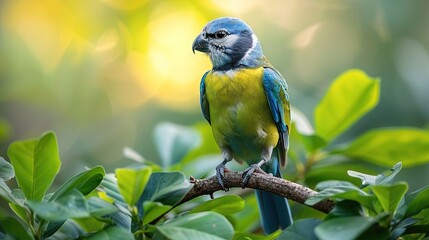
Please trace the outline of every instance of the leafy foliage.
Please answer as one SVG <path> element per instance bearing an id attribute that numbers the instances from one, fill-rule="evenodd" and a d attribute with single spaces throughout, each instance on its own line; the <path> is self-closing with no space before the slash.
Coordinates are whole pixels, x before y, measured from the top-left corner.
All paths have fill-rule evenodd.
<path id="1" fill-rule="evenodd" d="M 20 187 L 23 191 L 27 199 L 41 201 L 44 195 L 51 185 L 60 167 L 59 153 L 56 138 L 53 132 L 47 132 L 49 133 L 43 134 L 41 138 L 34 140 L 29 140 L 20 142 L 16 142 L 11 145 L 8 150 L 8 154 L 14 167 L 17 181 Z"/>
<path id="2" fill-rule="evenodd" d="M 227 219 L 223 216 L 217 213 L 213 212 L 202 212 L 200 213 L 192 213 L 184 216 L 178 217 L 159 226 L 157 226 L 157 230 L 164 236 L 168 239 L 189 239 L 194 240 L 205 239 L 212 240 L 227 239 L 231 239 L 234 233 L 233 227 Z"/>
<path id="3" fill-rule="evenodd" d="M 379 98 L 379 80 L 368 77 L 362 70 L 350 70 L 339 76 L 334 82 L 325 96 L 316 108 L 315 113 L 315 122 L 317 134 L 327 141 L 330 141 L 348 128 L 362 116 L 377 105 Z"/>
<path id="4" fill-rule="evenodd" d="M 395 182 L 393 177 L 380 174 L 372 178 L 378 178 L 389 179 L 385 181 L 372 182 L 369 186 L 366 180 L 361 181 L 364 183 L 360 188 L 351 186 L 349 182 L 337 182 L 319 183 L 325 188 L 307 200 L 306 204 L 313 205 L 324 199 L 329 198 L 334 199 L 337 203 L 333 211 L 327 215 L 326 220 L 318 224 L 314 228 L 316 239 L 333 239 L 332 236 L 336 239 L 359 239 L 371 236 L 371 239 L 395 239 L 408 233 L 409 229 L 413 229 L 412 233 L 417 233 L 425 235 L 427 231 L 423 230 L 429 228 L 429 223 L 422 222 L 417 215 L 420 211 L 429 208 L 428 204 L 422 202 L 428 199 L 429 193 L 425 188 L 406 195 L 408 188 L 408 184 L 404 182 Z M 356 190 L 365 193 L 364 197 L 349 197 L 356 195 Z M 401 169 L 393 167 L 398 173 Z M 415 208 L 417 202 L 420 202 L 419 207 Z M 416 226 L 422 229 L 421 231 L 416 230 Z"/>
<path id="5" fill-rule="evenodd" d="M 350 157 L 357 158 L 368 161 L 372 163 L 384 166 L 390 166 L 401 160 L 404 166 L 413 166 L 428 162 L 429 156 L 427 149 L 429 145 L 429 131 L 422 131 L 421 129 L 407 128 L 383 128 L 369 131 L 356 139 L 349 145 L 341 149 L 334 151 Z"/>
<path id="6" fill-rule="evenodd" d="M 116 169 L 115 174 L 116 172 L 116 177 L 118 181 L 118 186 L 119 190 L 125 201 L 128 205 L 133 206 L 137 203 L 138 199 L 142 193 L 146 186 L 149 180 L 152 171 L 150 167 L 147 167 L 139 169 L 125 169 L 127 168 Z"/>
<path id="7" fill-rule="evenodd" d="M 183 213 L 167 221 L 162 217 L 168 212 L 182 199 L 192 186 L 181 172 L 151 172 L 160 168 L 153 164 L 116 169 L 116 174 L 105 174 L 103 167 L 97 166 L 79 173 L 71 178 L 51 194 L 46 194 L 47 186 L 50 186 L 59 169 L 47 168 L 42 172 L 42 157 L 59 168 L 57 142 L 54 132 L 43 135 L 38 139 L 19 142 L 12 144 L 9 150 L 11 164 L 0 158 L 0 196 L 7 201 L 12 209 L 25 223 L 11 217 L 0 219 L 0 234 L 11 239 L 44 239 L 49 237 L 60 238 L 68 238 L 83 237 L 90 239 L 140 239 L 149 237 L 156 239 L 170 239 L 176 236 L 188 236 L 188 239 L 230 239 L 235 234 L 232 225 L 225 217 L 211 210 L 215 208 L 221 213 L 231 210 L 236 212 L 241 210 L 243 206 L 243 200 L 237 196 L 228 196 L 215 201 L 216 207 L 210 201 L 199 207 L 193 212 Z M 11 180 L 15 175 L 17 168 L 16 176 L 20 189 L 11 190 L 5 182 Z M 78 225 L 93 221 L 92 227 Z M 32 164 L 30 170 L 24 168 L 26 164 Z M 85 229 L 93 229 L 87 233 Z"/>
<path id="8" fill-rule="evenodd" d="M 78 173 L 52 192 L 48 193 L 61 166 L 56 135 L 49 131 L 39 138 L 12 143 L 8 149 L 9 162 L 0 157 L 0 197 L 7 203 L 17 217 L 3 216 L 0 220 L 0 237 L 10 239 L 61 239 L 65 238 L 114 239 L 318 239 L 425 239 L 429 233 L 429 186 L 410 193 L 408 182 L 394 180 L 402 168 L 429 163 L 429 132 L 424 129 L 396 127 L 372 129 L 347 142 L 341 142 L 341 135 L 378 103 L 380 81 L 370 77 L 360 70 L 351 70 L 342 74 L 335 80 L 325 96 L 315 109 L 314 120 L 315 128 L 299 110 L 293 109 L 293 120 L 289 158 L 291 163 L 283 175 L 297 182 L 316 188 L 320 192 L 305 201 L 310 206 L 328 198 L 336 202 L 335 208 L 328 214 L 317 213 L 304 206 L 292 205 L 296 222 L 289 227 L 266 236 L 255 233 L 259 228 L 259 216 L 255 196 L 238 190 L 235 194 L 224 195 L 210 200 L 199 198 L 185 204 L 178 205 L 193 185 L 185 177 L 191 175 L 201 177 L 213 174 L 215 167 L 221 159 L 208 124 L 198 124 L 193 127 L 185 127 L 170 123 L 162 123 L 155 130 L 155 141 L 161 157 L 161 166 L 146 159 L 130 148 L 124 148 L 125 156 L 136 161 L 133 165 L 116 169 L 114 173 L 106 173 L 102 166 L 96 166 Z M 372 166 L 391 166 L 398 161 L 393 167 L 377 175 Z M 245 167 L 231 162 L 228 167 L 239 170 Z M 18 188 L 10 189 L 10 181 L 16 181 Z"/>

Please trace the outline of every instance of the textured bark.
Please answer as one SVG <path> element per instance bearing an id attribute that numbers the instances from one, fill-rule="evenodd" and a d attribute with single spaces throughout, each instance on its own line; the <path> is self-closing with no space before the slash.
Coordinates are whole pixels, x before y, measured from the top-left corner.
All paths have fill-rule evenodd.
<path id="1" fill-rule="evenodd" d="M 317 192 L 296 183 L 270 175 L 258 173 L 255 172 L 250 179 L 247 188 L 258 189 L 274 193 L 291 200 L 302 204 L 311 196 L 317 193 Z M 202 195 L 212 195 L 213 193 L 222 189 L 214 175 L 213 177 L 206 179 L 195 179 L 191 177 L 191 181 L 194 185 L 192 189 L 188 193 L 180 203 L 180 204 Z M 241 187 L 242 177 L 242 173 L 238 172 L 233 172 L 227 171 L 225 174 L 225 186 L 228 188 Z M 334 206 L 334 202 L 330 200 L 326 200 L 312 206 L 308 206 L 325 213 L 330 212 Z"/>

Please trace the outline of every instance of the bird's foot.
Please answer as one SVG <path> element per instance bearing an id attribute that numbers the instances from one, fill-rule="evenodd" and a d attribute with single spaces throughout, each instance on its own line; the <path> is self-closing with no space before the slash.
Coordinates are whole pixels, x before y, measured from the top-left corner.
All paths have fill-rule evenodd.
<path id="1" fill-rule="evenodd" d="M 244 189 L 247 185 L 250 179 L 251 175 L 255 172 L 261 173 L 263 174 L 267 174 L 261 169 L 259 164 L 252 164 L 243 172 L 242 177 L 243 178 L 242 183 L 242 188 Z"/>
<path id="2" fill-rule="evenodd" d="M 225 176 L 225 172 L 227 172 L 229 171 L 226 167 L 224 163 L 220 163 L 216 168 L 216 175 L 218 183 L 219 183 L 225 192 L 229 191 L 229 188 L 225 187 L 225 182 L 224 184 Z"/>

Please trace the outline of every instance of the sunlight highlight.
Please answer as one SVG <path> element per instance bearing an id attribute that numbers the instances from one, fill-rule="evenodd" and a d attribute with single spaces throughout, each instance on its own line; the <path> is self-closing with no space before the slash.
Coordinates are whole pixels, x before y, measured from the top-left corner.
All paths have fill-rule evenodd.
<path id="1" fill-rule="evenodd" d="M 73 23 L 73 19 L 64 3 L 59 1 L 53 0 L 31 1 L 16 0 L 6 4 L 2 12 L 2 18 L 5 28 L 17 34 L 29 48 L 43 67 L 45 71 L 49 71 L 53 70 L 60 60 L 72 40 L 74 27 Z"/>
<path id="2" fill-rule="evenodd" d="M 206 20 L 199 15 L 192 7 L 181 5 L 179 9 L 175 6 L 169 5 L 163 5 L 152 14 L 146 33 L 148 44 L 148 48 L 147 53 L 144 57 L 142 65 L 136 67 L 141 68 L 141 77 L 138 81 L 147 92 L 158 91 L 152 96 L 162 103 L 171 106 L 182 107 L 187 108 L 198 104 L 199 89 L 198 87 L 201 77 L 206 70 L 210 69 L 209 61 L 203 62 L 200 59 L 192 54 L 191 47 L 193 40 L 199 33 Z M 158 88 L 162 85 L 161 89 Z"/>

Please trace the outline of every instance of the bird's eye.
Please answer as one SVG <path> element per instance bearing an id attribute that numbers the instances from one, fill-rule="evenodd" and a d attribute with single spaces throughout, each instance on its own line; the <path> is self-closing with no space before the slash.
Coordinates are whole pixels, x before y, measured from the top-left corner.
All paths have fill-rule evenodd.
<path id="1" fill-rule="evenodd" d="M 225 31 L 223 30 L 219 30 L 221 31 L 218 31 L 214 33 L 214 37 L 217 39 L 221 39 L 227 36 L 229 34 Z"/>

